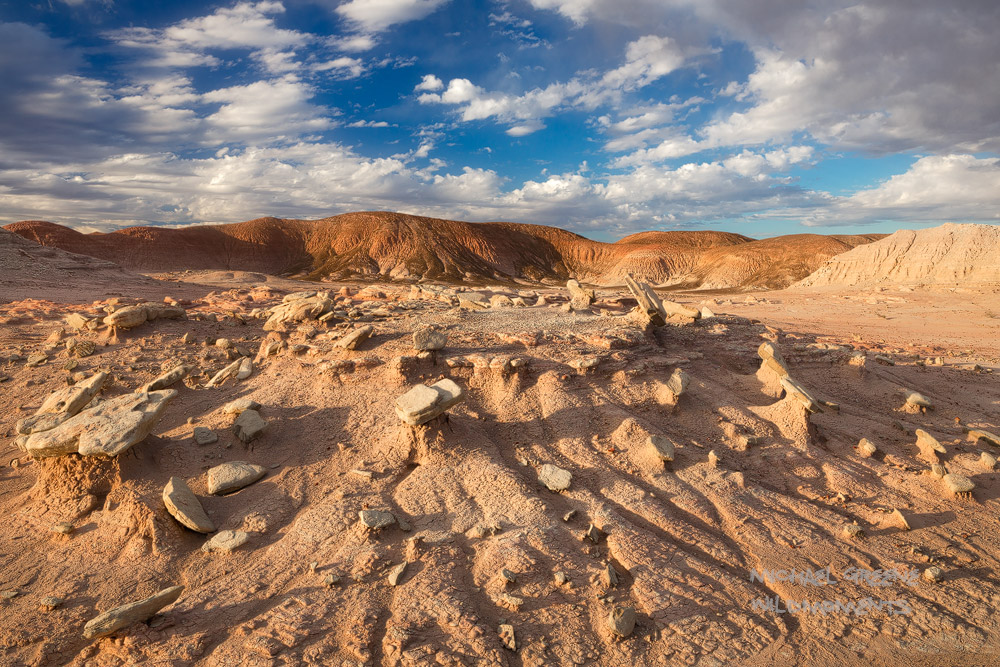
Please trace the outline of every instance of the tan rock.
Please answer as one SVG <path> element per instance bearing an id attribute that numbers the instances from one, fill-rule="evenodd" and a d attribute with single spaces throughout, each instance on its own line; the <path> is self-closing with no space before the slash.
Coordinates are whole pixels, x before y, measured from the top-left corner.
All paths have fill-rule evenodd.
<path id="1" fill-rule="evenodd" d="M 430 386 L 422 385 L 415 386 L 408 392 L 397 398 L 395 405 L 396 414 L 401 420 L 410 425 L 419 425 L 431 420 L 465 399 L 464 393 L 460 386 L 450 379 L 443 379 Z"/>
<path id="2" fill-rule="evenodd" d="M 356 350 L 359 345 L 368 339 L 374 331 L 374 327 L 367 325 L 353 330 L 335 342 L 334 346 L 349 350 Z"/>
<path id="3" fill-rule="evenodd" d="M 865 458 L 869 458 L 876 454 L 878 451 L 877 447 L 870 441 L 866 438 L 862 438 L 857 447 L 858 454 Z"/>
<path id="4" fill-rule="evenodd" d="M 154 391 L 165 389 L 188 375 L 193 370 L 192 366 L 180 364 L 159 376 L 140 389 L 145 392 Z"/>
<path id="5" fill-rule="evenodd" d="M 227 530 L 223 530 L 218 532 L 202 545 L 201 550 L 206 553 L 217 552 L 229 553 L 246 543 L 249 538 L 249 534 L 243 531 Z"/>
<path id="6" fill-rule="evenodd" d="M 165 589 L 154 595 L 139 601 L 127 604 L 105 612 L 91 620 L 85 625 L 83 634 L 86 639 L 91 639 L 107 636 L 134 623 L 146 621 L 162 609 L 176 601 L 184 590 L 184 586 L 174 586 Z"/>
<path id="7" fill-rule="evenodd" d="M 163 491 L 162 498 L 168 512 L 179 522 L 186 527 L 196 532 L 206 533 L 215 532 L 215 525 L 205 512 L 199 500 L 184 480 L 178 477 L 171 477 Z"/>
<path id="8" fill-rule="evenodd" d="M 265 430 L 267 423 L 255 409 L 246 409 L 240 413 L 233 425 L 233 432 L 243 443 L 248 443 L 255 439 Z"/>
<path id="9" fill-rule="evenodd" d="M 635 608 L 631 606 L 615 606 L 610 613 L 608 620 L 609 626 L 613 634 L 621 638 L 629 637 L 634 630 L 636 622 L 636 615 Z"/>
<path id="10" fill-rule="evenodd" d="M 80 412 L 100 391 L 107 377 L 107 373 L 101 372 L 71 386 L 57 391 L 49 395 L 33 416 L 20 421 L 16 424 L 16 432 L 25 435 L 54 428 Z"/>
<path id="11" fill-rule="evenodd" d="M 975 489 L 975 485 L 969 478 L 959 474 L 954 473 L 950 473 L 943 476 L 942 480 L 947 490 L 956 495 L 962 495 L 969 494 Z"/>
<path id="12" fill-rule="evenodd" d="M 572 480 L 572 475 L 570 471 L 561 468 L 552 464 L 542 464 L 538 476 L 539 481 L 545 485 L 550 491 L 558 492 L 563 491 L 569 488 Z"/>
<path id="13" fill-rule="evenodd" d="M 209 470 L 207 476 L 207 490 L 209 494 L 220 495 L 234 492 L 247 486 L 263 478 L 267 470 L 262 466 L 242 461 L 231 461 L 214 467 Z"/>

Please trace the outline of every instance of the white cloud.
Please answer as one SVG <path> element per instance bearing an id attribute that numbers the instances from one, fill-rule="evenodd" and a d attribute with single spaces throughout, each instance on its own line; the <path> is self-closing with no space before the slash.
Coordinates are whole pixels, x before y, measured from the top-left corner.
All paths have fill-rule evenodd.
<path id="1" fill-rule="evenodd" d="M 347 124 L 347 127 L 358 128 L 382 128 L 395 127 L 396 125 L 392 125 L 385 121 L 358 120 Z"/>
<path id="2" fill-rule="evenodd" d="M 358 78 L 364 73 L 366 69 L 364 63 L 358 59 L 346 56 L 342 56 L 332 60 L 312 65 L 311 70 L 322 72 L 333 72 L 337 78 L 345 79 Z"/>
<path id="3" fill-rule="evenodd" d="M 414 91 L 428 91 L 433 92 L 442 90 L 444 88 L 444 84 L 442 80 L 433 74 L 423 76 L 420 83 L 415 86 Z"/>
<path id="4" fill-rule="evenodd" d="M 383 31 L 393 25 L 421 19 L 425 17 L 450 0 L 350 0 L 337 7 L 336 11 L 362 32 L 375 33 Z"/>
<path id="5" fill-rule="evenodd" d="M 287 141 L 305 133 L 322 131 L 331 127 L 330 112 L 309 102 L 313 95 L 312 88 L 291 74 L 281 78 L 215 90 L 202 95 L 202 100 L 211 103 L 222 103 L 221 107 L 205 119 L 207 126 L 205 141 L 211 143 L 239 142 L 243 143 Z"/>

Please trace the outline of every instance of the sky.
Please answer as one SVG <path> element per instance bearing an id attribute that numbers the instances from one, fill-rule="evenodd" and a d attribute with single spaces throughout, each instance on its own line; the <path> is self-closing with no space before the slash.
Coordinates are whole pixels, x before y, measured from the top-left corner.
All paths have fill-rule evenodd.
<path id="1" fill-rule="evenodd" d="M 717 229 L 761 237 L 792 233 L 881 233 L 953 222 L 1000 222 L 1000 3 L 995 0 L 809 0 L 266 0 L 242 2 L 95 0 L 0 0 L 0 223 L 40 218 L 92 232 L 139 224 L 177 226 L 241 221 L 266 216 L 314 219 L 351 211 L 387 210 L 469 221 L 501 220 L 556 225 L 596 239 L 613 240 L 640 230 Z"/>

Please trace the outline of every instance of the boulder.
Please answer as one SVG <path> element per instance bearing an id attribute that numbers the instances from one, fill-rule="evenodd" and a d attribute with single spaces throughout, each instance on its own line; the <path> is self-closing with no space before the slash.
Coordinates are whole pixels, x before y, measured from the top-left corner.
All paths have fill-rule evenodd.
<path id="1" fill-rule="evenodd" d="M 248 443 L 255 439 L 266 428 L 267 424 L 258 412 L 254 409 L 246 409 L 240 413 L 233 425 L 233 430 L 236 436 L 244 443 Z"/>
<path id="2" fill-rule="evenodd" d="M 574 311 L 587 311 L 597 298 L 594 289 L 584 289 L 577 280 L 571 279 L 567 281 L 566 286 L 570 294 L 570 308 Z"/>
<path id="3" fill-rule="evenodd" d="M 266 474 L 266 467 L 242 461 L 231 461 L 209 469 L 207 476 L 207 490 L 209 494 L 220 495 L 234 492 L 259 480 Z"/>
<path id="4" fill-rule="evenodd" d="M 970 494 L 975 488 L 975 484 L 969 478 L 959 474 L 951 473 L 944 475 L 942 481 L 945 486 L 952 494 L 959 495 Z"/>
<path id="5" fill-rule="evenodd" d="M 130 329 L 149 321 L 160 319 L 181 319 L 186 317 L 186 312 L 182 307 L 152 302 L 147 302 L 119 309 L 111 313 L 103 319 L 104 324 L 114 328 Z"/>
<path id="6" fill-rule="evenodd" d="M 298 296 L 309 292 L 301 292 L 286 296 L 286 300 L 268 311 L 268 318 L 262 328 L 267 331 L 275 331 L 284 329 L 287 325 L 317 319 L 324 314 L 334 309 L 334 304 L 326 292 L 312 294 L 307 297 Z"/>
<path id="7" fill-rule="evenodd" d="M 24 451 L 35 456 L 58 456 L 76 452 L 85 456 L 115 456 L 125 451 L 149 435 L 168 403 L 178 394 L 174 389 L 137 394 L 128 394 L 105 401 L 99 405 L 83 411 L 50 430 L 31 433 L 24 442 Z"/>
<path id="8" fill-rule="evenodd" d="M 683 395 L 690 382 L 690 376 L 687 372 L 680 368 L 676 368 L 670 377 L 667 382 L 667 387 L 674 395 L 676 401 Z"/>
<path id="9" fill-rule="evenodd" d="M 625 283 L 629 290 L 638 302 L 637 311 L 642 314 L 649 323 L 655 326 L 663 326 L 666 322 L 667 315 L 663 308 L 659 298 L 648 284 L 637 282 L 630 274 L 626 274 L 625 279 Z"/>
<path id="10" fill-rule="evenodd" d="M 401 420 L 410 425 L 417 425 L 422 424 L 440 415 L 453 406 L 465 399 L 465 395 L 460 386 L 450 379 L 443 379 L 430 386 L 419 384 L 397 399 L 395 405 L 396 414 Z"/>
<path id="11" fill-rule="evenodd" d="M 470 310 L 484 310 L 490 307 L 490 303 L 485 295 L 477 292 L 464 292 L 458 294 L 459 308 Z"/>
<path id="12" fill-rule="evenodd" d="M 671 439 L 663 435 L 651 434 L 646 441 L 648 450 L 659 460 L 663 462 L 673 462 L 675 453 L 675 445 Z"/>
<path id="13" fill-rule="evenodd" d="M 915 433 L 917 437 L 916 445 L 922 458 L 926 459 L 933 463 L 938 462 L 937 454 L 943 454 L 947 452 L 942 444 L 933 436 L 927 432 L 921 429 L 917 429 Z"/>
<path id="14" fill-rule="evenodd" d="M 248 378 L 252 374 L 253 368 L 253 360 L 249 357 L 244 357 L 240 362 L 239 368 L 235 376 L 237 380 L 243 380 Z"/>
<path id="15" fill-rule="evenodd" d="M 180 523 L 191 530 L 202 533 L 215 532 L 215 525 L 205 512 L 199 500 L 184 480 L 178 477 L 171 477 L 163 491 L 162 498 L 168 512 Z"/>
<path id="16" fill-rule="evenodd" d="M 865 458 L 869 458 L 878 452 L 877 447 L 866 438 L 862 438 L 857 447 L 858 454 Z"/>
<path id="17" fill-rule="evenodd" d="M 907 407 L 919 409 L 929 409 L 933 407 L 933 404 L 931 400 L 925 396 L 913 390 L 904 390 L 905 402 Z"/>
<path id="18" fill-rule="evenodd" d="M 103 613 L 91 620 L 85 625 L 83 635 L 87 640 L 107 636 L 132 624 L 148 620 L 163 608 L 175 602 L 184 590 L 184 586 L 174 586 L 165 589 L 148 598 L 121 606 Z"/>

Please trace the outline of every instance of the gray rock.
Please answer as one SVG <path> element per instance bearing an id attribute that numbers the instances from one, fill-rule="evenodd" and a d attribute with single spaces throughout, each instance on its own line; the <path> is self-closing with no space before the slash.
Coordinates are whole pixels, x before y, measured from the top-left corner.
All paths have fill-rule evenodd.
<path id="1" fill-rule="evenodd" d="M 942 480 L 946 488 L 952 493 L 957 495 L 970 493 L 975 489 L 975 485 L 969 478 L 959 474 L 954 473 L 950 473 L 943 476 Z"/>
<path id="2" fill-rule="evenodd" d="M 193 431 L 193 437 L 196 444 L 204 446 L 205 445 L 212 444 L 218 441 L 218 435 L 211 429 L 204 427 L 195 427 Z"/>
<path id="3" fill-rule="evenodd" d="M 248 443 L 255 439 L 266 428 L 267 424 L 257 411 L 253 409 L 247 409 L 240 413 L 233 425 L 233 430 L 236 436 L 244 443 Z"/>
<path id="4" fill-rule="evenodd" d="M 405 561 L 395 566 L 390 571 L 387 579 L 389 584 L 394 587 L 400 584 L 405 572 L 407 564 Z"/>
<path id="5" fill-rule="evenodd" d="M 619 583 L 619 574 L 612 564 L 608 562 L 601 574 L 601 580 L 606 588 L 611 588 L 616 587 Z"/>
<path id="6" fill-rule="evenodd" d="M 358 516 L 362 525 L 369 530 L 377 531 L 392 525 L 396 523 L 396 518 L 391 512 L 376 510 L 360 510 Z"/>
<path id="7" fill-rule="evenodd" d="M 63 598 L 52 596 L 45 596 L 40 601 L 40 606 L 48 610 L 52 610 L 62 605 L 64 601 Z"/>
<path id="8" fill-rule="evenodd" d="M 89 378 L 64 389 L 59 390 L 49 395 L 33 416 L 18 422 L 15 427 L 18 433 L 26 435 L 36 432 L 50 430 L 63 423 L 80 412 L 100 391 L 107 377 L 107 373 L 100 372 Z"/>
<path id="9" fill-rule="evenodd" d="M 239 368 L 236 374 L 236 380 L 242 380 L 247 379 L 252 374 L 253 368 L 253 363 L 252 359 L 248 357 L 244 357 L 240 362 Z"/>
<path id="10" fill-rule="evenodd" d="M 932 566 L 924 570 L 921 576 L 926 581 L 933 583 L 938 583 L 944 579 L 944 572 L 940 567 Z"/>
<path id="11" fill-rule="evenodd" d="M 447 343 L 448 337 L 447 333 L 428 327 L 423 327 L 413 333 L 413 348 L 418 351 L 437 351 L 443 349 Z"/>
<path id="12" fill-rule="evenodd" d="M 370 324 L 356 329 L 348 333 L 334 343 L 335 346 L 349 350 L 354 350 L 371 336 L 375 329 Z"/>
<path id="13" fill-rule="evenodd" d="M 205 386 L 208 387 L 214 387 L 219 386 L 227 380 L 236 376 L 240 368 L 241 360 L 236 360 L 231 363 L 215 374 Z"/>
<path id="14" fill-rule="evenodd" d="M 842 535 L 848 539 L 857 539 L 864 536 L 864 532 L 860 525 L 856 524 L 846 524 L 842 530 Z"/>
<path id="15" fill-rule="evenodd" d="M 933 404 L 931 400 L 925 396 L 915 391 L 909 390 L 904 390 L 906 404 L 912 407 L 929 409 L 933 407 Z"/>
<path id="16" fill-rule="evenodd" d="M 227 553 L 231 552 L 246 543 L 249 538 L 249 534 L 243 531 L 225 530 L 219 532 L 206 541 L 201 548 L 202 552 L 209 553 L 217 551 Z"/>
<path id="17" fill-rule="evenodd" d="M 624 638 L 630 636 L 634 630 L 636 621 L 636 613 L 634 607 L 630 606 L 615 606 L 612 610 L 608 618 L 609 626 L 612 632 L 619 637 Z"/>
<path id="18" fill-rule="evenodd" d="M 259 480 L 266 474 L 266 467 L 242 461 L 232 461 L 213 467 L 208 471 L 207 488 L 209 494 L 218 495 L 234 492 Z"/>
<path id="19" fill-rule="evenodd" d="M 91 639 L 107 636 L 134 623 L 145 621 L 152 617 L 160 610 L 176 601 L 184 590 L 184 586 L 173 586 L 145 599 L 118 607 L 99 615 L 86 624 L 83 634 L 86 639 Z"/>
<path id="20" fill-rule="evenodd" d="M 164 504 L 169 513 L 180 523 L 191 530 L 202 533 L 215 532 L 215 525 L 207 515 L 197 497 L 183 479 L 176 477 L 171 477 L 164 489 L 162 496 Z"/>
<path id="21" fill-rule="evenodd" d="M 167 405 L 178 393 L 174 390 L 164 390 L 138 394 L 128 394 L 114 398 L 79 413 L 51 430 L 33 433 L 26 438 L 23 449 L 34 456 L 58 456 L 76 452 L 85 456 L 115 456 L 125 451 L 149 435 Z"/>
<path id="22" fill-rule="evenodd" d="M 240 398 L 223 405 L 223 412 L 226 414 L 239 414 L 248 409 L 259 410 L 261 406 L 258 402 L 248 398 Z"/>
<path id="23" fill-rule="evenodd" d="M 160 390 L 167 388 L 188 375 L 194 367 L 181 364 L 162 374 L 146 385 L 140 390 L 146 392 Z"/>
<path id="24" fill-rule="evenodd" d="M 653 452 L 654 456 L 664 462 L 673 462 L 675 453 L 675 445 L 671 439 L 665 436 L 653 434 L 649 436 L 646 441 L 647 448 Z"/>
<path id="25" fill-rule="evenodd" d="M 572 479 L 572 475 L 570 471 L 561 468 L 552 464 L 543 464 L 540 469 L 538 475 L 539 481 L 547 487 L 550 491 L 559 492 L 566 490 L 570 487 Z"/>
<path id="26" fill-rule="evenodd" d="M 690 376 L 687 372 L 680 368 L 676 368 L 670 377 L 667 382 L 667 387 L 674 395 L 676 399 L 680 398 L 686 390 L 690 382 Z"/>
<path id="27" fill-rule="evenodd" d="M 443 379 L 430 386 L 418 385 L 398 398 L 395 403 L 395 410 L 398 417 L 404 422 L 410 425 L 417 425 L 422 424 L 440 415 L 453 406 L 465 399 L 464 393 L 460 386 L 450 379 Z"/>

